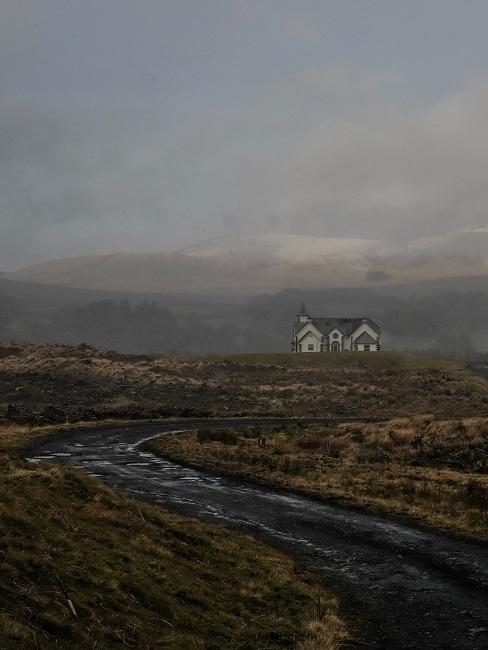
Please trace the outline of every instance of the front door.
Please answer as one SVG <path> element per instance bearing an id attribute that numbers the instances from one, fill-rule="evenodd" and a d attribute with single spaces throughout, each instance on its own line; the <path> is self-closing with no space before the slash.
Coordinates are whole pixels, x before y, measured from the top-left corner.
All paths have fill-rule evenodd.
<path id="1" fill-rule="evenodd" d="M 331 348 L 331 349 L 333 352 L 337 352 L 340 351 L 340 346 L 339 342 L 333 342 Z"/>

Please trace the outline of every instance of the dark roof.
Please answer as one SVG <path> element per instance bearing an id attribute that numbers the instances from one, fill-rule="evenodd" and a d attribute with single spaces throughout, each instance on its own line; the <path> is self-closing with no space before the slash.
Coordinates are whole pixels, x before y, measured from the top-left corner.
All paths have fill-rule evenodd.
<path id="1" fill-rule="evenodd" d="M 372 338 L 367 332 L 363 332 L 358 338 L 354 340 L 354 343 L 363 344 L 375 344 L 378 342 Z"/>
<path id="2" fill-rule="evenodd" d="M 364 321 L 374 330 L 379 334 L 381 330 L 378 325 L 368 318 L 362 317 L 364 318 L 311 318 L 311 321 L 316 328 L 325 336 L 329 334 L 332 330 L 337 329 L 345 336 L 350 336 Z M 293 328 L 293 336 L 306 326 L 306 323 L 295 321 Z M 376 343 L 372 338 L 371 340 Z"/>

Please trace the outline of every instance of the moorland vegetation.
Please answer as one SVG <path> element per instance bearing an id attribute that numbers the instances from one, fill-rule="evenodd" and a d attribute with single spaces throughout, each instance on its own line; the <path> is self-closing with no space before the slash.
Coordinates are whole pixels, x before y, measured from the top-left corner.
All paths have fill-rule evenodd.
<path id="1" fill-rule="evenodd" d="M 319 582 L 300 570 L 292 560 L 251 538 L 219 527 L 183 517 L 119 494 L 77 469 L 66 466 L 28 463 L 20 457 L 24 445 L 57 429 L 37 429 L 15 426 L 0 427 L 0 648 L 7 650 L 67 648 L 160 648 L 182 650 L 187 648 L 225 650 L 244 648 L 316 650 L 338 648 L 349 635 L 335 599 Z"/>
<path id="2" fill-rule="evenodd" d="M 212 430 L 212 426 L 154 442 L 159 453 L 179 460 L 360 505 L 413 516 L 433 524 L 486 538 L 488 382 L 471 374 L 463 362 L 396 353 L 332 355 L 262 354 L 180 358 L 150 355 L 133 356 L 81 346 L 0 343 L 0 634 L 5 648 L 97 647 L 252 648 L 298 647 L 307 650 L 338 647 L 348 634 L 333 596 L 298 570 L 294 563 L 252 539 L 142 504 L 110 490 L 97 480 L 67 466 L 31 465 L 21 459 L 21 449 L 33 439 L 73 426 L 121 421 L 197 417 L 265 417 L 327 418 L 301 427 L 296 423 L 277 428 Z"/>
<path id="3" fill-rule="evenodd" d="M 430 413 L 437 417 L 454 417 L 488 416 L 488 382 L 473 376 L 462 361 L 417 356 L 412 354 L 389 352 L 368 355 L 363 353 L 293 355 L 286 353 L 175 358 L 152 355 L 135 356 L 97 350 L 88 346 L 12 344 L 0 344 L 0 421 L 34 425 L 106 419 L 155 419 L 171 417 L 316 417 L 329 418 L 352 417 L 391 418 Z"/>
<path id="4" fill-rule="evenodd" d="M 331 425 L 284 425 L 276 427 L 244 427 L 224 429 L 209 428 L 166 436 L 151 441 L 150 446 L 154 452 L 174 460 L 271 484 L 299 490 L 330 499 L 335 498 L 349 504 L 412 517 L 434 526 L 488 539 L 488 418 L 478 418 L 442 420 L 427 415 L 376 422 L 350 422 Z"/>

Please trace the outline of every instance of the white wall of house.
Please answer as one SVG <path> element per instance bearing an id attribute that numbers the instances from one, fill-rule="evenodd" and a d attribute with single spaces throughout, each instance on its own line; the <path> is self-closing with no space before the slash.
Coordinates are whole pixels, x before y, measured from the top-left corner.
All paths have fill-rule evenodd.
<path id="1" fill-rule="evenodd" d="M 329 350 L 333 350 L 333 343 L 338 344 L 338 351 L 350 351 L 352 350 L 377 352 L 377 344 L 378 334 L 367 322 L 363 322 L 355 331 L 351 336 L 344 336 L 337 327 L 324 337 L 308 318 L 303 323 L 303 327 L 296 337 L 297 342 L 295 352 L 319 352 L 327 350 L 327 344 L 329 344 Z M 369 344 L 356 344 L 353 342 L 364 333 L 366 333 L 376 342 Z"/>
<path id="2" fill-rule="evenodd" d="M 313 332 L 308 332 L 304 337 L 299 339 L 299 345 L 301 345 L 301 352 L 315 352 L 320 351 L 320 337 L 317 337 Z"/>
<path id="3" fill-rule="evenodd" d="M 321 350 L 322 333 L 315 327 L 311 321 L 304 324 L 304 328 L 298 333 L 298 351 L 305 352 L 320 352 Z"/>
<path id="4" fill-rule="evenodd" d="M 369 345 L 370 346 L 363 344 L 358 344 L 357 347 L 357 351 L 367 351 L 374 352 L 378 351 L 377 348 L 377 346 L 373 344 Z M 355 348 L 353 349 L 356 349 L 356 345 Z"/>
<path id="5" fill-rule="evenodd" d="M 328 336 L 329 350 L 334 352 L 334 345 L 338 346 L 338 351 L 343 351 L 343 341 L 344 337 L 342 333 L 336 328 L 330 332 Z"/>
<path id="6" fill-rule="evenodd" d="M 355 340 L 363 333 L 365 332 L 371 336 L 375 340 L 378 335 L 378 333 L 367 323 L 363 323 L 353 332 L 352 337 Z"/>
<path id="7" fill-rule="evenodd" d="M 372 343 L 368 346 L 367 344 L 359 344 L 357 345 L 353 342 L 358 339 L 363 333 L 367 333 L 376 342 L 379 334 L 367 323 L 362 323 L 352 335 L 351 337 L 352 343 L 352 349 L 359 351 L 377 351 L 377 345 Z"/>

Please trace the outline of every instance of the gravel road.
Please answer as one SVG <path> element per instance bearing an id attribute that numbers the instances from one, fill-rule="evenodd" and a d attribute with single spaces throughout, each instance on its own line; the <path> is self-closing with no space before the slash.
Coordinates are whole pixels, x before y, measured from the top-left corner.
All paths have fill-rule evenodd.
<path id="1" fill-rule="evenodd" d="M 189 421 L 176 423 L 139 425 L 122 428 L 81 430 L 57 435 L 37 444 L 28 451 L 27 458 L 32 461 L 67 462 L 97 476 L 111 486 L 134 497 L 159 504 L 184 514 L 239 529 L 252 534 L 291 554 L 320 573 L 343 598 L 344 604 L 353 603 L 353 614 L 368 631 L 367 647 L 399 650 L 403 648 L 465 650 L 488 649 L 488 544 L 464 540 L 392 518 L 370 514 L 283 490 L 262 487 L 243 480 L 232 479 L 185 467 L 156 457 L 145 448 L 143 443 L 156 435 L 192 428 L 204 422 Z M 236 421 L 212 421 L 212 426 L 237 425 Z M 261 420 L 245 421 L 249 424 L 263 424 Z"/>

